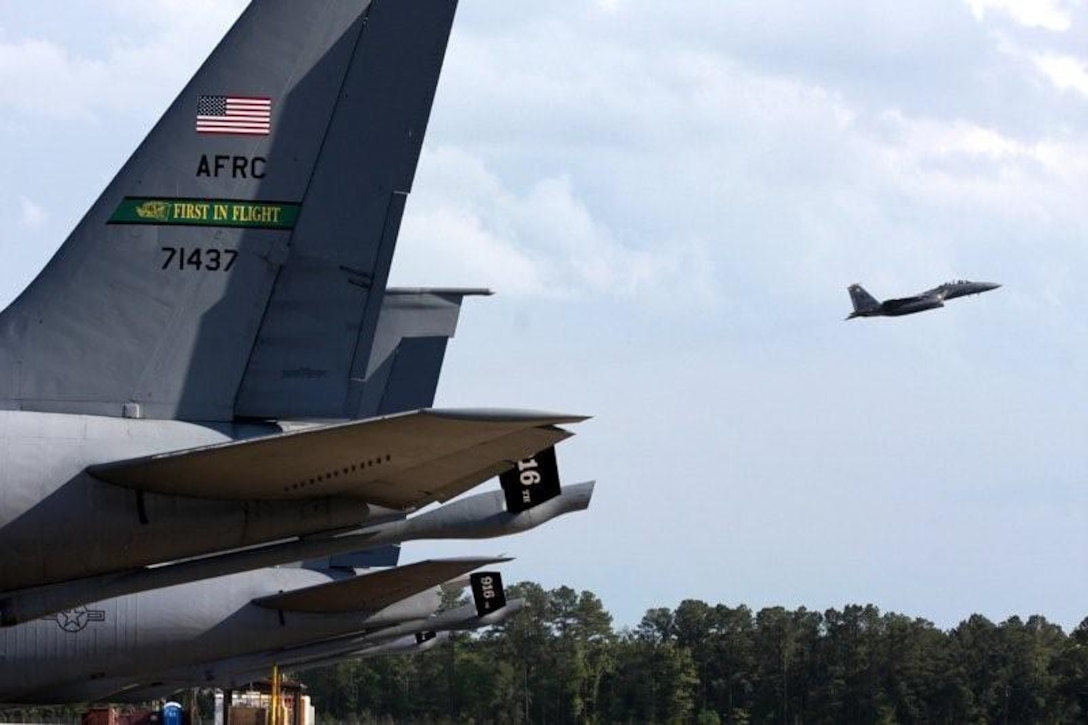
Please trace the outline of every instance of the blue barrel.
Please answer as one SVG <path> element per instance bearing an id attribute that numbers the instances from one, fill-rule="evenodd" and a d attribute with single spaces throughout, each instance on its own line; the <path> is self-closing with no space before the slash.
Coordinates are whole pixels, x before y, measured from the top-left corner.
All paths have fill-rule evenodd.
<path id="1" fill-rule="evenodd" d="M 168 702 L 164 704 L 162 711 L 162 725 L 183 725 L 183 710 L 181 705 L 176 702 Z"/>

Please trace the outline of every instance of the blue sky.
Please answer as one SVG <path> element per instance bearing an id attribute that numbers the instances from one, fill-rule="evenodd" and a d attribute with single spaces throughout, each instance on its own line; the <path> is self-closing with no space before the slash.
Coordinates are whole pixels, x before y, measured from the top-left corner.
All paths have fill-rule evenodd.
<path id="1" fill-rule="evenodd" d="M 593 508 L 520 537 L 489 542 L 413 545 L 405 557 L 505 552 L 518 557 L 509 576 L 595 591 L 621 624 L 635 624 L 649 606 L 675 606 L 683 599 L 820 609 L 867 602 L 950 626 L 976 611 L 994 619 L 1039 613 L 1069 628 L 1088 615 L 1088 453 L 1088 322 L 1083 307 L 1088 258 L 1084 202 L 1088 182 L 1088 6 L 1069 0 L 842 0 L 739 2 L 692 0 L 676 11 L 644 0 L 573 0 L 563 3 L 462 0 L 394 265 L 397 284 L 491 286 L 499 295 L 469 302 L 448 356 L 439 404 L 544 408 L 594 415 L 559 452 L 566 480 L 599 480 Z M 7 302 L 33 277 L 246 3 L 237 0 L 44 0 L 0 5 L 0 209 L 0 301 Z M 914 317 L 842 322 L 850 308 L 845 286 L 860 281 L 877 297 L 903 296 L 960 277 L 1003 283 L 1001 290 Z"/>

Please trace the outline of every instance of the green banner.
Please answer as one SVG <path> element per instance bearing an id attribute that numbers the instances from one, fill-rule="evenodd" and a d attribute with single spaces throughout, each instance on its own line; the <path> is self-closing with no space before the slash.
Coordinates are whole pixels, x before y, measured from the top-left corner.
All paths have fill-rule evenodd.
<path id="1" fill-rule="evenodd" d="M 110 218 L 109 224 L 175 225 L 277 229 L 292 229 L 296 224 L 300 209 L 300 204 L 200 199 L 163 199 L 126 197 Z"/>

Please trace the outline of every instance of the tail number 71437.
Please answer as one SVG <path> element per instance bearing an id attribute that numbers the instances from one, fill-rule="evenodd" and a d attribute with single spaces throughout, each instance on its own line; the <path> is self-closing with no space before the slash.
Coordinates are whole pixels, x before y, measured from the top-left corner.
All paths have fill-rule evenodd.
<path id="1" fill-rule="evenodd" d="M 161 269 L 176 269 L 182 271 L 203 271 L 212 272 L 221 271 L 226 272 L 230 270 L 237 258 L 238 252 L 232 249 L 223 249 L 210 247 L 206 248 L 196 247 L 192 248 L 163 246 L 161 249 L 164 255 Z"/>

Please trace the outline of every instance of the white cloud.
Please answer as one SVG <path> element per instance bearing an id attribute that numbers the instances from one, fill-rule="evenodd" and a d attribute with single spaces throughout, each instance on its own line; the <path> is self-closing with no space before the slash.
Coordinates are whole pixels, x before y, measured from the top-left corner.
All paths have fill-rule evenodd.
<path id="1" fill-rule="evenodd" d="M 24 196 L 19 197 L 20 215 L 18 223 L 21 228 L 31 230 L 36 230 L 45 227 L 48 222 L 48 216 L 45 210 L 37 204 Z"/>
<path id="2" fill-rule="evenodd" d="M 96 61 L 74 58 L 64 49 L 45 41 L 30 39 L 24 39 L 9 43 L 0 43 L 0 106 L 12 107 L 28 115 L 66 119 L 88 118 L 91 114 L 90 108 L 98 97 L 94 89 L 101 89 L 109 80 L 110 73 L 105 64 Z M 43 93 L 41 89 L 48 89 L 49 93 Z"/>
<path id="3" fill-rule="evenodd" d="M 241 11 L 249 4 L 249 0 L 109 0 L 115 14 L 130 24 L 134 21 L 149 24 L 164 30 L 179 31 L 187 35 L 195 33 L 206 37 L 211 29 L 220 29 L 220 35 L 211 37 L 212 42 L 217 42 L 229 24 L 238 17 Z"/>
<path id="4" fill-rule="evenodd" d="M 981 21 L 989 10 L 1003 11 L 1019 24 L 1032 28 L 1036 27 L 1057 32 L 1066 32 L 1071 27 L 1071 13 L 1067 3 L 1062 0 L 965 0 L 975 18 Z"/>
<path id="5" fill-rule="evenodd" d="M 441 205 L 407 216 L 401 231 L 395 265 L 396 283 L 414 286 L 444 286 L 487 287 L 517 295 L 547 295 L 552 294 L 545 282 L 540 264 L 488 228 L 480 217 L 468 210 L 450 205 Z"/>
<path id="6" fill-rule="evenodd" d="M 1033 56 L 1032 59 L 1037 67 L 1058 89 L 1064 90 L 1070 89 L 1088 97 L 1088 69 L 1085 62 L 1073 56 L 1048 53 Z"/>
<path id="7" fill-rule="evenodd" d="M 698 245 L 663 242 L 652 249 L 639 249 L 623 244 L 595 217 L 566 176 L 537 178 L 524 192 L 511 189 L 479 159 L 459 148 L 427 148 L 421 163 L 421 173 L 406 216 L 398 248 L 397 283 L 414 284 L 451 283 L 488 286 L 519 296 L 564 296 L 603 295 L 621 298 L 659 297 L 684 280 L 701 296 L 713 296 L 712 267 Z"/>
<path id="8" fill-rule="evenodd" d="M 0 37 L 0 107 L 7 106 L 29 116 L 65 120 L 101 119 L 118 110 L 135 110 L 150 114 L 157 113 L 204 59 L 244 5 L 243 0 L 189 2 L 114 0 L 110 6 L 115 17 L 109 18 L 110 35 L 106 36 L 107 51 L 84 54 L 35 37 L 15 37 L 11 31 Z"/>
<path id="9" fill-rule="evenodd" d="M 966 209 L 994 220 L 1018 218 L 1049 222 L 1059 219 L 1074 219 L 1082 203 L 1080 190 L 1088 184 L 1088 145 L 1078 140 L 1045 140 L 1026 142 L 1002 134 L 996 130 L 969 121 L 945 122 L 908 118 L 890 111 L 882 118 L 888 127 L 895 129 L 894 141 L 873 147 L 873 158 L 882 158 L 885 171 L 901 190 L 941 207 Z"/>

